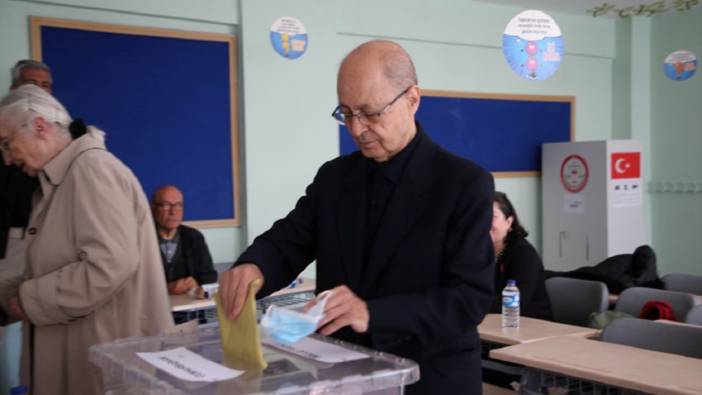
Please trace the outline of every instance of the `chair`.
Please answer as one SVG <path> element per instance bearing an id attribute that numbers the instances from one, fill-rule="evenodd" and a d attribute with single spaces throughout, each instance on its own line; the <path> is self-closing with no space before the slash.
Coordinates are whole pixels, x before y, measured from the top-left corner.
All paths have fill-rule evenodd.
<path id="1" fill-rule="evenodd" d="M 670 273 L 663 276 L 662 279 L 664 285 L 664 289 L 679 292 L 685 292 L 693 294 L 702 295 L 702 276 L 700 276 L 682 273 Z"/>
<path id="2" fill-rule="evenodd" d="M 635 318 L 620 318 L 609 323 L 602 331 L 601 340 L 607 342 L 631 346 L 639 348 L 682 355 L 695 358 L 702 358 L 702 327 L 658 322 Z"/>
<path id="3" fill-rule="evenodd" d="M 686 323 L 691 324 L 698 325 L 702 326 L 702 304 L 694 307 L 687 313 L 685 320 Z"/>
<path id="4" fill-rule="evenodd" d="M 687 293 L 656 289 L 655 288 L 633 287 L 624 290 L 619 296 L 614 310 L 622 311 L 637 317 L 639 316 L 642 308 L 647 302 L 652 300 L 667 302 L 671 306 L 676 319 L 680 321 L 684 320 L 689 310 L 700 302 L 697 296 Z"/>
<path id="5" fill-rule="evenodd" d="M 608 300 L 609 294 L 607 287 L 603 282 L 561 277 L 552 277 L 545 281 L 546 287 L 551 303 L 554 321 L 561 323 L 582 326 L 587 326 L 589 317 L 592 312 L 601 312 L 607 310 L 609 302 Z"/>

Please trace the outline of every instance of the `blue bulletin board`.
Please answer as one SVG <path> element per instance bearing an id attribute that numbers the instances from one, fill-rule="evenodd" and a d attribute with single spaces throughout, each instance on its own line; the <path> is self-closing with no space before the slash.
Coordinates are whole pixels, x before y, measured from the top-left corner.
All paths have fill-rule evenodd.
<path id="1" fill-rule="evenodd" d="M 74 118 L 79 117 L 105 131 L 107 148 L 133 170 L 148 195 L 162 184 L 175 184 L 183 191 L 185 202 L 185 220 L 193 226 L 239 226 L 241 217 L 239 199 L 239 162 L 237 122 L 237 68 L 234 37 L 227 35 L 108 25 L 56 19 L 31 17 L 33 58 L 46 62 L 52 69 L 54 84 L 53 94 L 64 104 Z"/>
<path id="2" fill-rule="evenodd" d="M 454 154 L 474 161 L 497 176 L 530 176 L 539 174 L 541 167 L 541 145 L 544 143 L 572 141 L 575 98 L 567 96 L 550 96 L 483 94 L 422 90 L 421 104 L 416 117 L 430 137 L 437 143 Z M 358 150 L 344 127 L 340 127 L 340 150 L 343 155 Z"/>

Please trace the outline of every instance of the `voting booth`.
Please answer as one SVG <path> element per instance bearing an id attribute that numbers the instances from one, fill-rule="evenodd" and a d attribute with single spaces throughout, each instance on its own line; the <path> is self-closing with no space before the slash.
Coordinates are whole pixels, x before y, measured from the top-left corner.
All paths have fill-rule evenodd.
<path id="1" fill-rule="evenodd" d="M 402 394 L 404 386 L 419 381 L 419 367 L 415 362 L 315 334 L 290 346 L 272 345 L 263 341 L 263 355 L 268 365 L 263 371 L 245 371 L 233 378 L 226 378 L 227 363 L 223 362 L 223 351 L 220 339 L 219 328 L 201 328 L 195 333 L 123 339 L 114 342 L 95 345 L 90 348 L 90 361 L 101 369 L 105 392 L 113 394 L 167 394 L 171 395 L 202 394 L 308 394 L 313 393 L 358 394 L 380 391 L 384 394 Z"/>
<path id="2" fill-rule="evenodd" d="M 550 270 L 563 271 L 572 270 L 584 266 L 593 266 L 612 255 L 631 253 L 639 246 L 648 243 L 645 228 L 641 143 L 633 140 L 607 140 L 587 142 L 551 143 L 542 145 L 542 236 L 543 244 L 542 257 L 545 267 Z"/>

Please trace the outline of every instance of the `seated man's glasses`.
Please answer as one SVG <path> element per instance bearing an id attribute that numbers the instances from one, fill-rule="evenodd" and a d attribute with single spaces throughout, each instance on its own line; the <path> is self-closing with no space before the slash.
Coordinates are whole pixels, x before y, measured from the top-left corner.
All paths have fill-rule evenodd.
<path id="1" fill-rule="evenodd" d="M 342 105 L 337 106 L 331 115 L 340 125 L 349 125 L 354 117 L 365 124 L 366 123 L 373 123 L 378 122 L 381 117 L 389 110 L 392 105 L 410 90 L 413 86 L 410 86 L 403 91 L 379 111 L 375 112 L 367 112 L 363 111 L 353 112 L 348 110 L 350 109 L 340 106 Z"/>
<path id="2" fill-rule="evenodd" d="M 184 207 L 183 203 L 155 203 L 155 206 L 162 210 L 167 211 L 173 210 L 178 211 L 182 211 Z"/>

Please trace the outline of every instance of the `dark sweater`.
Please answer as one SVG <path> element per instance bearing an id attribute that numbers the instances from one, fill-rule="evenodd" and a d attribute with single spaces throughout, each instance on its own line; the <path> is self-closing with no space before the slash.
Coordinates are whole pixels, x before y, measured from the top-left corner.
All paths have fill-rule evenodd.
<path id="1" fill-rule="evenodd" d="M 191 276 L 195 278 L 199 285 L 216 282 L 217 280 L 217 272 L 214 268 L 212 259 L 203 235 L 198 230 L 181 224 L 178 228 L 179 236 L 179 240 L 177 249 L 171 263 L 169 265 L 161 251 L 161 256 L 163 261 L 167 282 L 172 282 L 179 279 Z"/>
<path id="2" fill-rule="evenodd" d="M 516 280 L 516 284 L 520 291 L 520 315 L 528 317 L 551 320 L 552 318 L 551 304 L 546 290 L 543 264 L 536 250 L 525 238 L 509 240 L 502 254 L 497 260 L 495 278 L 495 296 L 491 313 L 501 313 L 501 293 L 508 279 Z"/>

